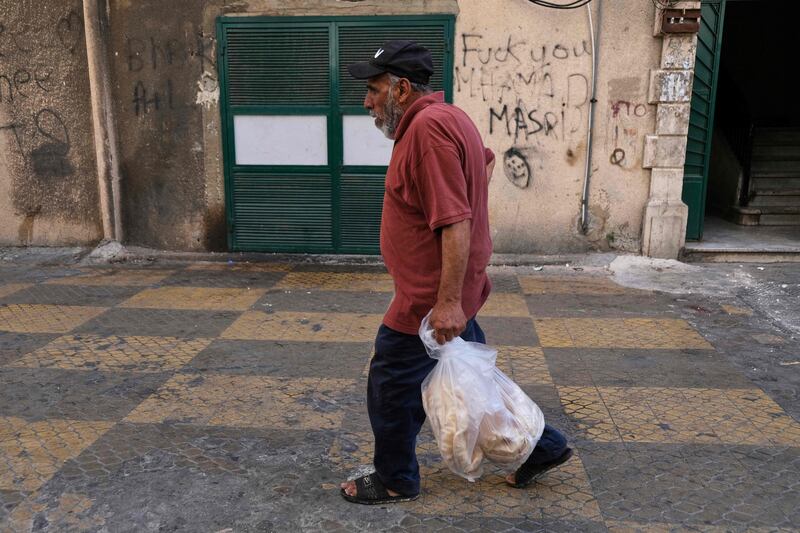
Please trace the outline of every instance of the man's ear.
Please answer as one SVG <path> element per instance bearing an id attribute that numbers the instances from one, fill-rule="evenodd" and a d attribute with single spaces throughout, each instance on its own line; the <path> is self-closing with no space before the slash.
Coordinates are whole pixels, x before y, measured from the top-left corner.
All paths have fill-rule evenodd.
<path id="1" fill-rule="evenodd" d="M 398 103 L 405 103 L 411 95 L 411 82 L 405 78 L 401 78 L 396 85 L 398 91 L 397 100 Z"/>

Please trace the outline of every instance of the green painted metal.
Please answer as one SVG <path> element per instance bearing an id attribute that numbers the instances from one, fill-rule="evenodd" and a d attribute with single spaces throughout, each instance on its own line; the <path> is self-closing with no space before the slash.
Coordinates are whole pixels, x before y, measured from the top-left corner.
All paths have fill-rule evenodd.
<path id="1" fill-rule="evenodd" d="M 702 3 L 700 29 L 698 33 L 696 58 L 691 105 L 691 110 L 683 184 L 682 198 L 689 208 L 686 237 L 689 240 L 698 240 L 702 238 L 713 127 L 723 28 L 726 0 L 713 0 Z"/>
<path id="2" fill-rule="evenodd" d="M 446 100 L 452 102 L 454 17 L 449 15 L 394 17 L 221 17 L 217 19 L 218 55 L 221 93 L 222 131 L 229 249 L 236 251 L 247 251 L 379 254 L 379 231 L 386 166 L 343 166 L 342 117 L 346 114 L 363 115 L 364 82 L 351 79 L 345 69 L 350 62 L 362 60 L 386 39 L 413 38 L 431 49 L 439 75 L 432 79 L 433 88 L 445 91 Z M 241 166 L 235 164 L 233 122 L 236 115 L 326 115 L 328 123 L 328 164 L 323 166 Z"/>

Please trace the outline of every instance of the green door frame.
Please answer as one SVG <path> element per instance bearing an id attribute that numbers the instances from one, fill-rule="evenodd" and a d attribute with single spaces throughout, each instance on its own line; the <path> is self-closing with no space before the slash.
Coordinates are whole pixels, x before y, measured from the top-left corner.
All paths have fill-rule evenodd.
<path id="1" fill-rule="evenodd" d="M 701 7 L 701 28 L 697 38 L 697 48 L 691 106 L 691 115 L 687 143 L 686 162 L 684 168 L 682 199 L 689 209 L 686 233 L 686 240 L 698 240 L 702 238 L 713 132 L 717 85 L 718 81 L 726 0 L 703 0 Z M 699 63 L 706 77 L 698 77 L 697 67 Z M 709 36 L 714 38 L 714 43 L 705 42 Z M 713 28 L 707 21 L 713 17 Z"/>
<path id="2" fill-rule="evenodd" d="M 408 16 L 275 17 L 268 16 L 236 17 L 221 16 L 217 18 L 218 64 L 220 87 L 221 132 L 224 175 L 228 248 L 232 251 L 247 251 L 379 254 L 378 246 L 343 246 L 341 229 L 342 209 L 341 191 L 343 173 L 382 179 L 386 171 L 386 166 L 343 166 L 343 115 L 366 115 L 367 111 L 360 105 L 342 105 L 341 100 L 339 53 L 339 30 L 343 27 L 372 27 L 384 29 L 394 26 L 440 26 L 444 29 L 445 49 L 441 75 L 446 101 L 453 102 L 453 50 L 455 15 L 414 15 Z M 298 165 L 284 166 L 250 165 L 236 168 L 236 172 L 279 172 L 285 175 L 329 175 L 331 179 L 332 203 L 332 241 L 329 246 L 308 247 L 302 244 L 291 245 L 267 246 L 257 250 L 240 244 L 235 236 L 236 208 L 234 198 L 233 176 L 235 164 L 234 117 L 238 115 L 266 115 L 270 114 L 293 115 L 323 115 L 327 117 L 328 164 L 323 166 L 306 166 Z M 229 104 L 229 81 L 227 75 L 227 28 L 288 27 L 327 27 L 329 34 L 329 52 L 330 96 L 328 105 L 260 105 L 238 106 Z"/>

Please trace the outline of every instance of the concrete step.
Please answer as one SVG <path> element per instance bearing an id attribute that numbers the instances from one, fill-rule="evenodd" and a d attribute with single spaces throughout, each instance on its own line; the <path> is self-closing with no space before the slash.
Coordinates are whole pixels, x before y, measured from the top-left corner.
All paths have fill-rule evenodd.
<path id="1" fill-rule="evenodd" d="M 800 161 L 800 144 L 796 145 L 754 145 L 751 157 L 751 161 L 790 160 Z"/>
<path id="2" fill-rule="evenodd" d="M 800 263 L 800 247 L 796 250 L 778 251 L 764 250 L 756 248 L 752 249 L 743 249 L 739 250 L 702 248 L 691 246 L 691 243 L 687 243 L 687 245 L 681 253 L 680 260 L 686 262 L 742 263 L 777 263 L 796 262 Z"/>
<path id="3" fill-rule="evenodd" d="M 781 128 L 765 128 L 756 128 L 753 133 L 753 139 L 754 145 L 800 145 L 800 128 L 791 127 Z"/>
<path id="4" fill-rule="evenodd" d="M 750 190 L 800 190 L 800 177 L 766 176 L 756 175 L 751 173 Z"/>
<path id="5" fill-rule="evenodd" d="M 800 193 L 792 195 L 790 194 L 777 194 L 779 195 L 764 194 L 763 191 L 756 191 L 755 195 L 751 197 L 750 201 L 748 203 L 748 207 L 779 206 L 795 206 L 800 207 Z"/>
<path id="6" fill-rule="evenodd" d="M 794 206 L 787 206 L 783 205 L 775 206 L 770 205 L 764 206 L 755 206 L 749 205 L 746 207 L 733 207 L 727 217 L 730 221 L 739 225 L 750 226 L 771 226 L 800 225 L 800 205 Z"/>
<path id="7" fill-rule="evenodd" d="M 781 178 L 800 178 L 800 160 L 765 160 L 761 161 L 753 160 L 750 168 L 751 176 Z"/>
<path id="8" fill-rule="evenodd" d="M 760 215 L 759 222 L 759 226 L 800 226 L 800 213 L 795 214 L 764 214 Z"/>

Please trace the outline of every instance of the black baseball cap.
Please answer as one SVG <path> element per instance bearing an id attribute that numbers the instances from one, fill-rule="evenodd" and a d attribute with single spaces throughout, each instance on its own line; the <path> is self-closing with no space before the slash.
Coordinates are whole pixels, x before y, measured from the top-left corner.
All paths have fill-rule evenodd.
<path id="1" fill-rule="evenodd" d="M 391 40 L 384 43 L 374 54 L 373 58 L 367 61 L 355 63 L 348 66 L 348 70 L 355 79 L 367 79 L 387 72 L 409 80 L 415 83 L 428 84 L 431 76 L 434 72 L 432 56 L 429 50 L 415 42 L 410 40 Z"/>

